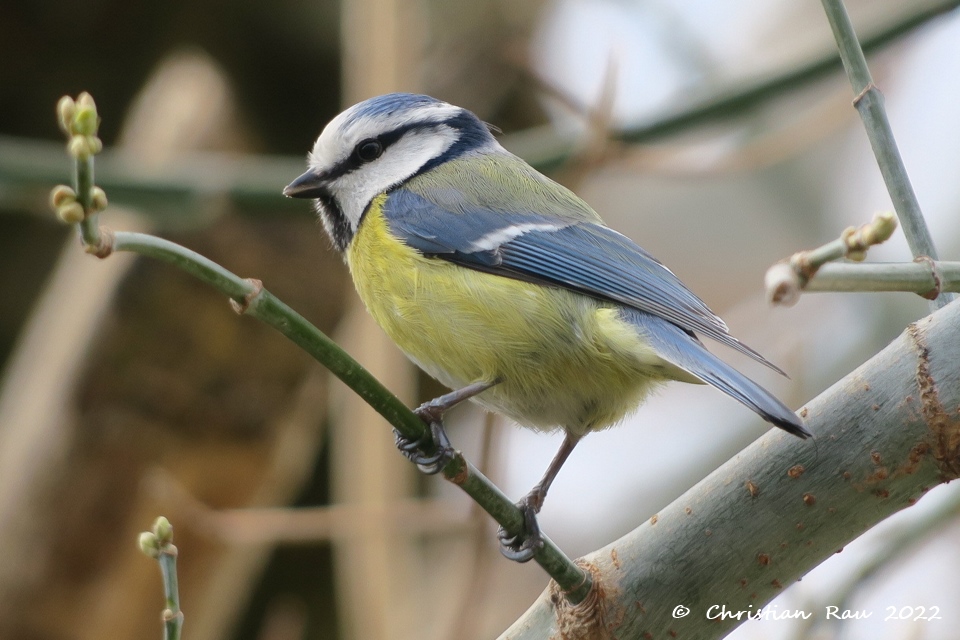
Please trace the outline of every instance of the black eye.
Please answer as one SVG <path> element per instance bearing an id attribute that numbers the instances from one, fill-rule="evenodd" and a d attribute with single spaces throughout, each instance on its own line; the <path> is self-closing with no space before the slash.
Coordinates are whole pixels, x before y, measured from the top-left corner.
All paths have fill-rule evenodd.
<path id="1" fill-rule="evenodd" d="M 362 162 L 370 162 L 380 157 L 383 152 L 383 147 L 380 141 L 376 139 L 367 139 L 358 143 L 355 149 L 355 153 L 358 159 Z"/>

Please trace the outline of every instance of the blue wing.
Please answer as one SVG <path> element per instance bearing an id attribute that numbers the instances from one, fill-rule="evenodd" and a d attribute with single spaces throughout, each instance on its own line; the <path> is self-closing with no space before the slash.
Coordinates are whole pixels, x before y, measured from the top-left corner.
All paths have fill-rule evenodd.
<path id="1" fill-rule="evenodd" d="M 476 205 L 465 207 L 462 212 L 451 213 L 420 194 L 402 188 L 392 191 L 385 204 L 384 212 L 392 232 L 410 246 L 425 254 L 479 270 L 526 281 L 559 286 L 601 299 L 617 302 L 662 318 L 687 331 L 703 335 L 735 349 L 779 372 L 783 372 L 752 349 L 730 335 L 725 324 L 669 270 L 630 239 L 607 227 L 591 221 L 562 219 L 521 211 L 504 212 Z"/>

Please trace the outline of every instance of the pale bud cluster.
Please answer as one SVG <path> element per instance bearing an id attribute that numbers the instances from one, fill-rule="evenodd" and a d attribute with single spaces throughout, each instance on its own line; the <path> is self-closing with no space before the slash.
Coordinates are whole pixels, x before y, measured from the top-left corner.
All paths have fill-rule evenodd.
<path id="1" fill-rule="evenodd" d="M 68 153 L 80 160 L 84 160 L 100 152 L 103 147 L 101 140 L 97 136 L 97 132 L 100 122 L 95 103 L 90 93 L 82 92 L 75 101 L 71 96 L 62 96 L 57 105 L 58 122 L 61 129 L 68 137 Z"/>
<path id="2" fill-rule="evenodd" d="M 173 527 L 166 517 L 160 516 L 155 521 L 152 530 L 143 532 L 138 536 L 138 545 L 141 551 L 146 555 L 152 558 L 157 558 L 163 553 L 176 555 L 176 547 L 172 544 L 173 538 Z"/>
<path id="3" fill-rule="evenodd" d="M 63 222 L 70 224 L 75 224 L 81 222 L 85 216 L 84 210 L 81 204 L 77 202 L 75 190 L 65 185 L 58 185 L 51 190 L 50 199 L 51 206 Z"/>
<path id="4" fill-rule="evenodd" d="M 70 224 L 75 224 L 84 220 L 88 215 L 100 212 L 107 208 L 108 202 L 105 192 L 101 188 L 96 186 L 91 189 L 90 206 L 87 211 L 78 200 L 76 192 L 70 187 L 66 185 L 58 185 L 50 192 L 50 202 L 51 206 L 63 222 Z"/>

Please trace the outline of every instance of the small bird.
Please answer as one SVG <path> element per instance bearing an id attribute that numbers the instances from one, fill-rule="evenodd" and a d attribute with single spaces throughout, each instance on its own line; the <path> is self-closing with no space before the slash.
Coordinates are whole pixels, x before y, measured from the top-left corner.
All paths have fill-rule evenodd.
<path id="1" fill-rule="evenodd" d="M 805 439 L 811 435 L 798 417 L 777 398 L 708 351 L 698 337 L 713 339 L 783 373 L 754 350 L 730 335 L 726 325 L 665 266 L 624 235 L 610 229 L 584 201 L 501 147 L 486 124 L 470 111 L 424 95 L 394 93 L 362 101 L 336 116 L 323 130 L 308 157 L 308 170 L 283 189 L 288 197 L 315 199 L 317 212 L 336 249 L 343 254 L 358 293 L 375 320 L 411 360 L 454 392 L 420 407 L 417 412 L 431 425 L 430 436 L 442 451 L 449 448 L 441 423 L 442 413 L 465 398 L 534 430 L 563 430 L 565 441 L 541 480 L 518 504 L 524 515 L 525 530 L 512 535 L 502 529 L 499 534 L 503 555 L 518 561 L 530 560 L 543 545 L 536 519 L 551 483 L 582 436 L 617 424 L 662 383 L 670 380 L 712 385 L 787 432 Z M 447 460 L 419 453 L 423 443 L 399 441 L 400 448 L 424 469 L 435 473 Z"/>

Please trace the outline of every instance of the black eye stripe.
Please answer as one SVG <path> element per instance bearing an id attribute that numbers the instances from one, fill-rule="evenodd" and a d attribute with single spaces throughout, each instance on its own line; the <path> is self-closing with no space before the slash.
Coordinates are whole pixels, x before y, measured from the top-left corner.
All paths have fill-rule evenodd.
<path id="1" fill-rule="evenodd" d="M 470 112 L 463 111 L 458 115 L 454 116 L 440 123 L 459 132 L 456 141 L 441 155 L 428 162 L 420 168 L 416 176 L 461 155 L 472 149 L 492 143 L 494 139 L 487 125 Z"/>
<path id="2" fill-rule="evenodd" d="M 353 152 L 344 160 L 333 167 L 324 174 L 325 179 L 331 181 L 356 170 L 368 162 L 377 159 L 363 160 L 358 153 L 362 145 L 373 142 L 378 142 L 381 148 L 380 155 L 381 155 L 408 132 L 415 129 L 425 128 L 421 125 L 411 124 L 380 135 L 375 138 L 364 139 L 354 147 Z"/>
<path id="3" fill-rule="evenodd" d="M 371 138 L 365 139 L 356 145 L 350 155 L 325 173 L 325 179 L 331 181 L 354 171 L 376 158 L 369 160 L 362 160 L 358 153 L 360 145 L 373 141 L 379 142 L 381 146 L 381 155 L 409 132 L 417 130 L 434 130 L 440 127 L 447 127 L 459 131 L 459 140 L 440 157 L 433 160 L 420 169 L 418 174 L 461 154 L 471 148 L 485 144 L 493 138 L 486 126 L 478 119 L 468 112 L 464 113 L 442 121 L 411 123 Z"/>
<path id="4" fill-rule="evenodd" d="M 412 130 L 419 128 L 417 125 L 409 125 L 384 133 L 377 137 L 383 148 L 385 150 L 390 146 L 398 141 L 403 135 Z"/>

